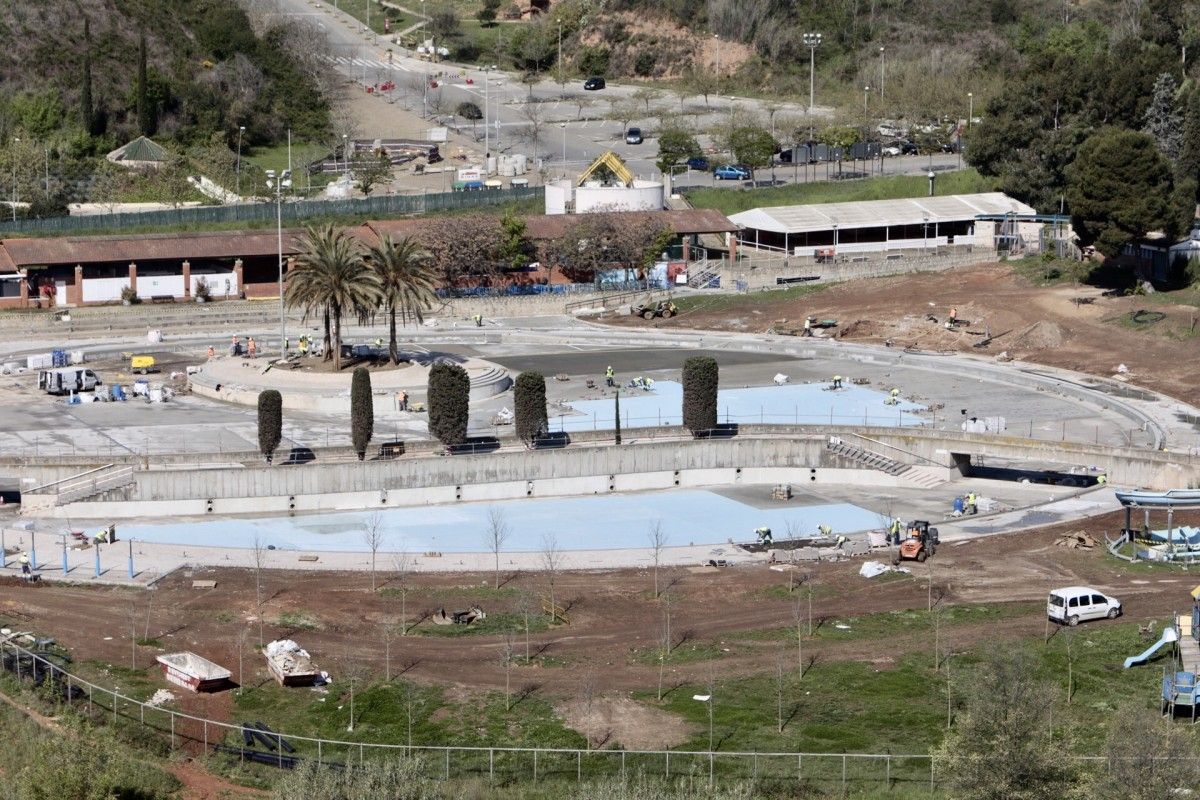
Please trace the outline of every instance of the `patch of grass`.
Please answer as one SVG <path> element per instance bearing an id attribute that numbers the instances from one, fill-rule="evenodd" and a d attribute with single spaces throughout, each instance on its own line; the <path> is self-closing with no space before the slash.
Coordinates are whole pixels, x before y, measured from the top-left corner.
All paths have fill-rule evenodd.
<path id="1" fill-rule="evenodd" d="M 275 621 L 278 626 L 285 628 L 303 631 L 312 631 L 324 629 L 324 625 L 319 619 L 305 611 L 291 611 L 281 613 Z"/>
<path id="2" fill-rule="evenodd" d="M 686 197 L 693 206 L 700 208 L 714 208 L 728 215 L 757 207 L 922 197 L 928 195 L 928 179 L 923 175 L 901 175 L 834 182 L 830 181 L 736 190 L 708 187 L 686 191 Z M 939 196 L 992 191 L 996 189 L 996 180 L 981 176 L 974 168 L 939 173 L 936 191 Z"/>
<path id="3" fill-rule="evenodd" d="M 692 295 L 676 298 L 675 302 L 681 314 L 696 312 L 718 313 L 744 311 L 748 312 L 766 302 L 785 302 L 809 295 L 816 294 L 833 284 L 805 284 L 782 289 L 742 294 L 706 294 Z M 797 324 L 802 324 L 803 320 L 799 320 Z"/>
<path id="4" fill-rule="evenodd" d="M 498 589 L 483 585 L 474 585 L 442 588 L 437 589 L 438 596 L 445 596 L 452 603 L 465 605 L 475 602 L 480 602 L 501 599 L 512 599 L 517 598 L 522 594 L 522 590 L 516 587 L 504 586 Z M 402 594 L 402 590 L 397 587 L 384 587 L 377 592 L 382 596 L 399 598 Z M 418 593 L 410 590 L 408 599 L 411 603 Z M 428 590 L 421 594 L 428 595 Z"/>
<path id="5" fill-rule="evenodd" d="M 1059 285 L 1072 280 L 1072 273 L 1069 263 L 1058 259 L 1046 259 L 1039 256 L 1028 256 L 1020 259 L 1011 259 L 1007 262 L 1016 273 L 1035 286 L 1046 286 Z"/>
<path id="6" fill-rule="evenodd" d="M 674 665 L 691 664 L 714 660 L 729 655 L 728 648 L 723 648 L 717 643 L 710 641 L 688 641 L 677 645 L 663 660 L 665 664 Z M 631 652 L 629 660 L 633 664 L 655 665 L 659 663 L 661 652 L 659 647 L 647 647 L 645 648 L 634 648 Z"/>
<path id="7" fill-rule="evenodd" d="M 160 639 L 154 638 L 136 637 L 135 642 L 138 646 L 161 649 L 164 647 Z"/>
<path id="8" fill-rule="evenodd" d="M 814 631 L 808 640 L 841 641 L 871 639 L 920 634 L 932 637 L 935 623 L 932 613 L 922 609 L 893 611 L 846 617 L 825 617 L 819 621 L 814 618 Z M 941 609 L 938 625 L 942 631 L 950 631 L 957 626 L 989 621 L 998 622 L 1034 614 L 1042 608 L 1042 604 L 1028 603 L 1010 603 L 985 605 L 951 605 Z M 795 642 L 795 625 L 786 625 L 782 627 L 747 630 L 731 637 L 761 641 L 780 640 L 787 642 Z M 900 579 L 912 579 L 900 573 Z"/>

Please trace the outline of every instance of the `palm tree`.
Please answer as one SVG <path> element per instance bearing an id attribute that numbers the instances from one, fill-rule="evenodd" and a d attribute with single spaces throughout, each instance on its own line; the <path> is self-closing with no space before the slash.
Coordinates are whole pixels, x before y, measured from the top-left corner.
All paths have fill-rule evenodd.
<path id="1" fill-rule="evenodd" d="M 368 250 L 366 259 L 379 280 L 381 298 L 386 308 L 389 320 L 389 358 L 394 365 L 399 363 L 396 329 L 397 311 L 406 322 L 410 314 L 418 323 L 424 322 L 423 312 L 431 308 L 436 297 L 434 289 L 437 275 L 431 265 L 431 254 L 410 236 L 394 242 L 389 234 L 380 238 L 379 245 Z"/>
<path id="2" fill-rule="evenodd" d="M 326 225 L 320 228 L 309 226 L 300 242 L 296 265 L 286 276 L 285 300 L 289 306 L 303 307 L 306 312 L 322 312 L 324 316 L 326 361 L 332 355 L 336 370 L 340 370 L 341 336 L 341 320 L 345 312 L 368 313 L 379 304 L 379 280 L 364 260 L 360 244 L 343 230 Z"/>

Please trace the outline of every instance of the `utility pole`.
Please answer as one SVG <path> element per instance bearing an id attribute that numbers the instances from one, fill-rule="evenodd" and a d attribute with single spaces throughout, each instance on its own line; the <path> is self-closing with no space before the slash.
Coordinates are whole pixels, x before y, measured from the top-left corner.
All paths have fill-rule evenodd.
<path id="1" fill-rule="evenodd" d="M 815 105 L 815 50 L 821 43 L 823 36 L 821 33 L 804 33 L 802 39 L 803 43 L 810 49 L 810 98 L 808 112 L 810 120 L 810 141 L 813 137 L 813 117 Z"/>
<path id="2" fill-rule="evenodd" d="M 560 18 L 558 22 L 558 43 L 557 64 L 559 73 L 560 93 L 565 91 L 565 77 L 562 60 L 562 22 Z"/>
<path id="3" fill-rule="evenodd" d="M 885 98 L 885 46 L 879 46 L 881 79 L 880 82 L 880 96 L 881 106 Z"/>

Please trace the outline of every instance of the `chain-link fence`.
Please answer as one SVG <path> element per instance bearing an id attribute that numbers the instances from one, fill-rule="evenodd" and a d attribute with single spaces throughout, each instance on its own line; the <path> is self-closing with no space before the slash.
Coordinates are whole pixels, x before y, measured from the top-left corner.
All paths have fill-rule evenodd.
<path id="1" fill-rule="evenodd" d="M 69 671 L 51 654 L 0 641 L 0 665 L 22 685 L 36 687 L 44 699 L 74 706 L 96 720 L 117 726 L 132 725 L 161 738 L 171 748 L 216 753 L 242 761 L 291 769 L 305 759 L 340 767 L 388 757 L 417 756 L 431 779 L 485 778 L 497 782 L 558 780 L 563 781 L 621 778 L 632 775 L 706 778 L 711 781 L 752 780 L 761 785 L 800 786 L 846 794 L 905 788 L 933 791 L 936 787 L 931 758 L 928 754 L 751 752 L 541 748 L 437 745 L 324 739 L 270 730 L 245 736 L 248 725 L 213 720 L 140 701 L 122 693 L 118 687 L 103 687 Z"/>
<path id="2" fill-rule="evenodd" d="M 504 189 L 378 196 L 335 200 L 309 200 L 283 203 L 279 213 L 285 222 L 295 222 L 318 217 L 390 217 L 502 204 L 541 197 L 542 187 L 527 186 Z M 224 205 L 192 206 L 146 212 L 57 217 L 0 222 L 0 235 L 19 233 L 68 233 L 89 230 L 123 231 L 131 228 L 181 226 L 237 222 L 271 223 L 276 221 L 276 205 L 270 202 L 252 202 Z"/>

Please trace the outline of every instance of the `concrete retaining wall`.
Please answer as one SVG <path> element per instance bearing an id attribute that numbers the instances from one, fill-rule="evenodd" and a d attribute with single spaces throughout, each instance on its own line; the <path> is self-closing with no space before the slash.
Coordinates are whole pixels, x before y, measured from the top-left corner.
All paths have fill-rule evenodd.
<path id="1" fill-rule="evenodd" d="M 811 283 L 828 283 L 917 272 L 938 271 L 959 267 L 995 262 L 998 258 L 993 250 L 980 249 L 972 252 L 937 255 L 905 254 L 903 258 L 891 259 L 870 257 L 862 261 L 840 261 L 835 263 L 819 264 L 803 258 L 773 259 L 756 264 L 748 269 L 742 262 L 732 268 L 725 265 L 721 273 L 721 287 L 734 288 L 739 280 L 745 282 L 747 289 L 783 288 L 776 281 L 780 278 L 818 277 Z"/>

